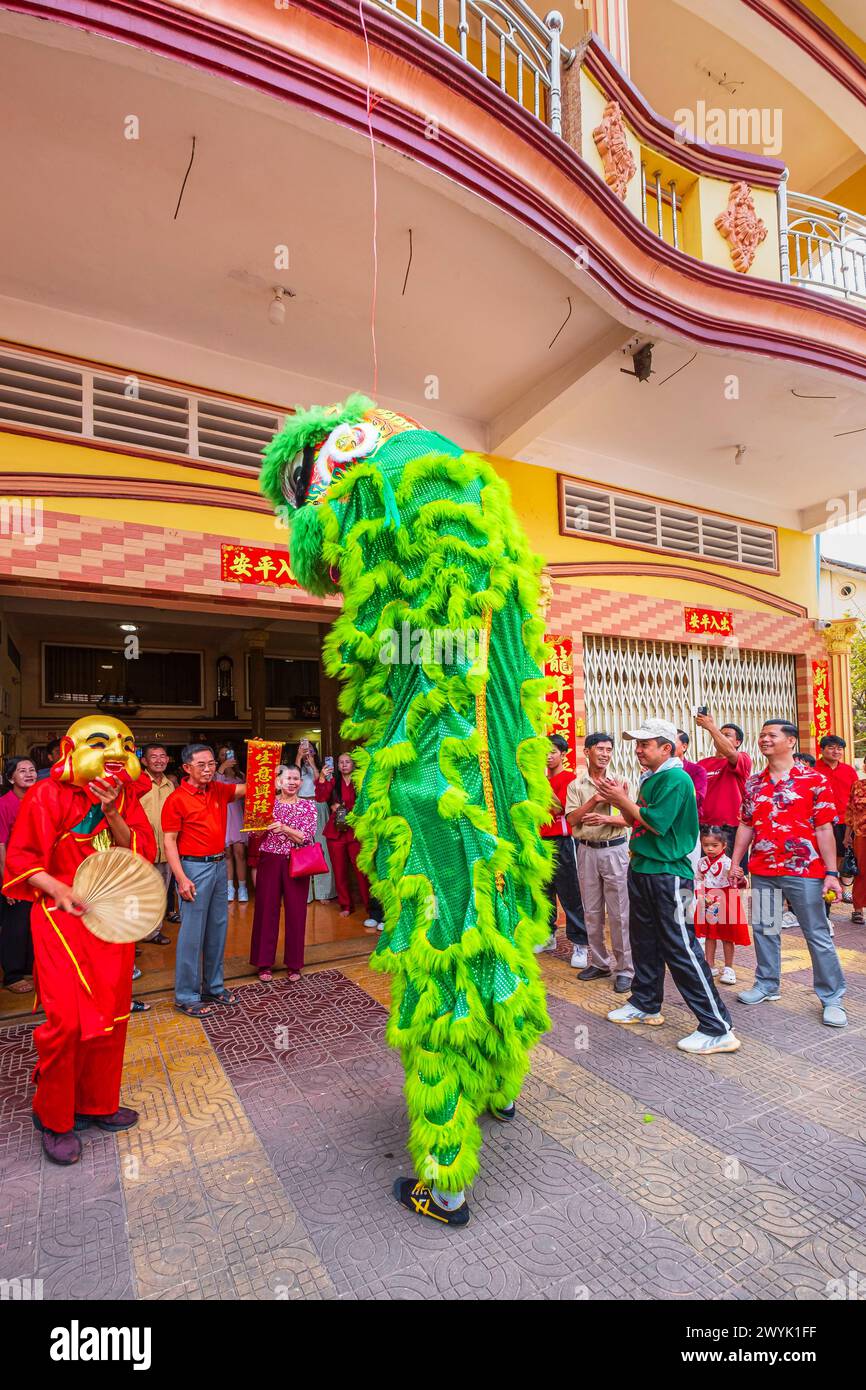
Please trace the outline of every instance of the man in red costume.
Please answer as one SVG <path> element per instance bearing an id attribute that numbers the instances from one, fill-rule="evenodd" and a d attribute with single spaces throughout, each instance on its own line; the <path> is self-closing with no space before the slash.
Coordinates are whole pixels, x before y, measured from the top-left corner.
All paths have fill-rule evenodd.
<path id="1" fill-rule="evenodd" d="M 150 823 L 128 785 L 141 774 L 133 735 L 124 723 L 99 713 L 76 721 L 61 741 L 61 753 L 49 776 L 26 792 L 7 849 L 3 894 L 35 903 L 31 915 L 37 993 L 47 1020 L 34 1031 L 39 1060 L 34 1071 L 33 1125 L 42 1132 L 44 1153 L 54 1162 L 68 1165 L 81 1159 L 81 1141 L 77 1132 L 93 1124 L 109 1132 L 130 1128 L 138 1121 L 136 1111 L 118 1106 L 130 1000 L 135 945 L 107 943 L 91 934 L 80 919 L 87 905 L 71 890 L 76 867 L 93 852 L 118 846 L 129 848 L 153 862 L 157 851 Z"/>

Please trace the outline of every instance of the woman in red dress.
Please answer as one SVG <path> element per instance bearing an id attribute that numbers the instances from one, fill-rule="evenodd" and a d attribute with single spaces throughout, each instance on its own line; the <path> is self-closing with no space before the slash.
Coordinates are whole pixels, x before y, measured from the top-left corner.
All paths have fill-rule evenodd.
<path id="1" fill-rule="evenodd" d="M 370 898 L 369 885 L 365 876 L 357 867 L 357 859 L 361 847 L 346 818 L 355 806 L 356 793 L 352 778 L 354 763 L 350 755 L 345 753 L 339 756 L 336 774 L 327 764 L 320 774 L 316 790 L 316 801 L 330 803 L 332 811 L 324 832 L 330 854 L 341 915 L 348 916 L 352 909 L 352 900 L 349 870 L 350 863 L 354 870 L 362 903 L 368 915 L 366 923 L 375 927 L 376 923 L 370 917 Z"/>

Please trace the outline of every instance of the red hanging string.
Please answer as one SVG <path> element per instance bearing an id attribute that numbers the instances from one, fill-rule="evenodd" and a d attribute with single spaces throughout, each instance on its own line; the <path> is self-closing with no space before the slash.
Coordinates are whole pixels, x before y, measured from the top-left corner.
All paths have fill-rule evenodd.
<path id="1" fill-rule="evenodd" d="M 371 89 L 371 54 L 364 13 L 364 0 L 359 0 L 359 16 L 366 49 L 367 81 L 366 104 L 368 130 L 372 155 L 372 179 L 373 201 L 372 242 L 373 272 L 371 307 L 371 336 L 373 360 L 373 395 L 375 399 L 378 395 L 378 359 L 376 333 L 376 322 L 378 279 L 378 196 L 376 151 L 372 120 L 372 113 L 375 103 Z"/>

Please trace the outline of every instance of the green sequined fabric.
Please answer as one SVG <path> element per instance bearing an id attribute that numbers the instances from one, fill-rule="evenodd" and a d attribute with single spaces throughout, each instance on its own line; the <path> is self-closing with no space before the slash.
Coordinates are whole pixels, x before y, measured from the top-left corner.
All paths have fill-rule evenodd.
<path id="1" fill-rule="evenodd" d="M 486 461 L 427 431 L 412 429 L 389 440 L 332 484 L 313 516 L 304 517 L 304 552 L 311 574 L 338 573 L 345 606 L 325 642 L 325 664 L 342 682 L 343 737 L 361 745 L 356 752 L 358 797 L 352 820 L 363 850 L 359 860 L 384 908 L 385 928 L 370 964 L 394 976 L 387 1038 L 403 1056 L 410 1127 L 409 1147 L 419 1176 L 446 1191 L 468 1187 L 477 1172 L 481 1112 L 515 1100 L 527 1069 L 529 1049 L 550 1026 L 533 946 L 547 935 L 549 856 L 537 829 L 549 816 L 543 701 L 543 627 L 537 615 L 539 561 L 530 554 L 505 485 Z"/>

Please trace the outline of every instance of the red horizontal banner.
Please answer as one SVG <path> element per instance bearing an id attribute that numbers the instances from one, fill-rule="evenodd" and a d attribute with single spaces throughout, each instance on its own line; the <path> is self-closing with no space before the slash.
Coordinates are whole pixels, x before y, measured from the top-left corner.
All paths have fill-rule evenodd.
<path id="1" fill-rule="evenodd" d="M 712 608 L 696 607 L 684 607 L 685 630 L 690 633 L 714 634 L 726 637 L 734 633 L 733 614 L 732 610 L 717 610 Z"/>
<path id="2" fill-rule="evenodd" d="M 273 550 L 240 544 L 223 543 L 221 547 L 221 577 L 222 581 L 253 585 L 272 585 L 278 587 L 301 587 L 292 574 L 288 552 L 283 549 Z"/>

